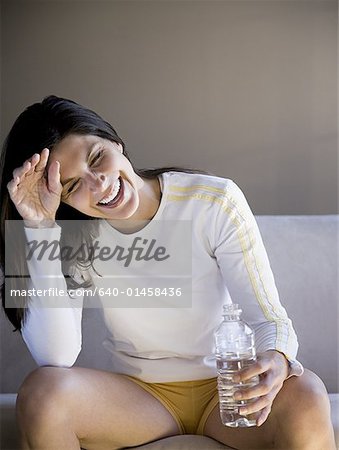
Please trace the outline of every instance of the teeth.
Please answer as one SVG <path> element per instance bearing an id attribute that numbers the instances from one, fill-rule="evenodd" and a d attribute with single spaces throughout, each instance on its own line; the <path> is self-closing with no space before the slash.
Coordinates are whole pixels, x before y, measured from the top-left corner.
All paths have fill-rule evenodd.
<path id="1" fill-rule="evenodd" d="M 115 184 L 114 187 L 112 194 L 110 196 L 106 197 L 99 202 L 99 204 L 106 204 L 112 201 L 117 195 L 119 191 L 120 187 L 120 179 L 118 179 Z"/>

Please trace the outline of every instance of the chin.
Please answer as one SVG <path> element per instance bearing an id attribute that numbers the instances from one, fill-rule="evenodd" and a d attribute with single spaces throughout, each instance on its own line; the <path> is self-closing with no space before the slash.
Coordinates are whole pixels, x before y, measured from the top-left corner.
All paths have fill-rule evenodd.
<path id="1" fill-rule="evenodd" d="M 127 219 L 133 219 L 133 217 L 137 212 L 139 205 L 139 200 L 137 200 L 133 202 L 134 204 L 129 207 L 126 212 L 122 213 L 118 219 L 126 220 Z"/>

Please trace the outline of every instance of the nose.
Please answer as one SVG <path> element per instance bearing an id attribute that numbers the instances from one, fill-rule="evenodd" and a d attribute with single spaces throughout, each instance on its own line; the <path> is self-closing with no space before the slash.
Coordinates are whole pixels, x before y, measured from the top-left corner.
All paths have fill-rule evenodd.
<path id="1" fill-rule="evenodd" d="M 107 178 L 105 174 L 104 173 L 88 172 L 88 173 L 85 178 L 90 190 L 93 191 L 102 190 L 106 189 Z"/>

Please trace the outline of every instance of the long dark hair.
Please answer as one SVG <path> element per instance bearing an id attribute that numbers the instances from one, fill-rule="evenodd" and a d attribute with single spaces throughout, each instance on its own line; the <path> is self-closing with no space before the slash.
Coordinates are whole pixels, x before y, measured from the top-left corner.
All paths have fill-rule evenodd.
<path id="1" fill-rule="evenodd" d="M 23 221 L 10 198 L 7 188 L 7 184 L 12 178 L 13 170 L 21 165 L 35 153 L 39 152 L 46 147 L 52 150 L 55 145 L 68 135 L 72 134 L 89 135 L 94 135 L 122 145 L 124 156 L 131 162 L 124 143 L 112 126 L 93 111 L 70 100 L 52 95 L 45 98 L 40 103 L 36 103 L 28 107 L 20 114 L 10 131 L 3 145 L 0 162 L 0 175 L 1 179 L 0 192 L 1 209 L 0 214 L 0 261 L 3 278 L 1 287 L 2 305 L 6 315 L 15 328 L 13 331 L 21 330 L 27 314 L 27 298 L 21 297 L 16 303 L 16 307 L 6 307 L 6 293 L 11 289 L 26 288 L 26 280 L 20 276 L 16 278 L 10 277 L 5 280 L 5 234 L 7 221 L 12 220 Z M 57 212 L 56 220 L 82 220 L 74 238 L 90 245 L 94 230 L 93 225 L 95 221 L 90 217 L 61 202 Z M 7 264 L 10 259 L 17 268 L 17 273 L 28 273 L 25 258 L 25 238 L 22 225 L 21 231 L 17 232 L 15 238 L 11 244 L 11 253 L 7 258 Z M 209 173 L 205 171 L 190 168 L 172 166 L 159 168 L 139 169 L 133 167 L 136 174 L 143 178 L 152 179 L 165 172 L 176 171 L 191 173 Z M 69 279 L 68 284 L 74 287 L 74 280 Z"/>

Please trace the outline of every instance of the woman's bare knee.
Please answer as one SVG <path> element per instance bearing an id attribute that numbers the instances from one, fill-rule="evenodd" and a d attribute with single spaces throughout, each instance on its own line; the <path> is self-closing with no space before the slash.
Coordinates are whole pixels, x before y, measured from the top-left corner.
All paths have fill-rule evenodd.
<path id="1" fill-rule="evenodd" d="M 71 369 L 52 367 L 40 367 L 28 375 L 23 382 L 19 389 L 17 398 L 16 407 L 17 416 L 19 423 L 29 423 L 31 427 L 38 422 L 52 420 L 54 421 L 59 420 L 67 414 L 67 395 L 71 390 Z"/>
<path id="2" fill-rule="evenodd" d="M 326 388 L 321 379 L 315 374 L 309 370 L 305 369 L 305 373 L 300 377 L 294 377 L 285 381 L 284 387 L 277 397 L 275 415 L 278 426 L 280 439 L 292 448 L 306 448 L 313 449 L 324 448 L 333 449 L 334 437 L 330 413 L 330 404 Z"/>
<path id="3" fill-rule="evenodd" d="M 121 375 L 109 372 L 77 367 L 69 368 L 42 367 L 31 373 L 24 381 L 19 390 L 17 404 L 17 413 L 20 428 L 33 439 L 36 429 L 40 434 L 40 442 L 47 442 L 51 433 L 47 436 L 46 430 L 51 429 L 58 430 L 63 429 L 64 423 L 70 440 L 75 436 L 84 448 L 94 449 L 118 448 L 139 445 L 157 439 L 179 433 L 178 427 L 174 419 L 159 401 L 139 386 Z M 97 414 L 93 415 L 94 406 Z"/>
<path id="4" fill-rule="evenodd" d="M 42 449 L 52 445 L 52 448 L 61 448 L 80 449 L 79 441 L 72 428 L 71 415 L 71 409 L 69 406 L 68 397 L 72 387 L 72 369 L 49 367 L 40 367 L 29 374 L 25 379 L 19 389 L 16 405 L 16 415 L 21 435 L 21 448 L 28 449 Z"/>
<path id="5" fill-rule="evenodd" d="M 304 374 L 300 377 L 294 377 L 284 383 L 289 383 L 288 396 L 286 397 L 296 412 L 300 411 L 304 414 L 311 414 L 320 410 L 323 413 L 329 414 L 330 410 L 330 404 L 326 388 L 323 382 L 316 374 L 306 368 Z"/>

